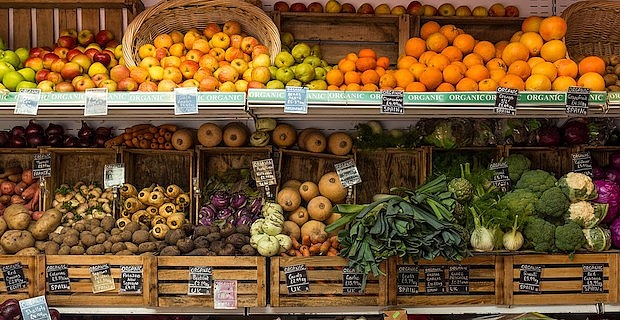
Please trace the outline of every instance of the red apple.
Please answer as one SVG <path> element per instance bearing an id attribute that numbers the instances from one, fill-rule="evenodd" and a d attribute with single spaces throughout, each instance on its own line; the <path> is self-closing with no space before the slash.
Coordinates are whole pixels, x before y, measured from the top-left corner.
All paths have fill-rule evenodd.
<path id="1" fill-rule="evenodd" d="M 60 31 L 59 36 L 68 36 L 73 38 L 77 40 L 77 38 L 78 32 L 73 28 L 68 28 Z"/>
<path id="2" fill-rule="evenodd" d="M 311 3 L 307 5 L 307 11 L 310 12 L 320 13 L 324 11 L 323 5 L 321 3 L 317 2 L 311 2 Z"/>
<path id="3" fill-rule="evenodd" d="M 110 65 L 111 59 L 112 59 L 110 55 L 104 52 L 98 52 L 97 54 L 96 52 L 92 59 L 93 62 L 98 62 L 102 63 L 106 67 Z"/>
<path id="4" fill-rule="evenodd" d="M 124 65 L 119 65 L 112 67 L 109 72 L 110 76 L 110 80 L 111 79 L 118 83 L 122 79 L 130 77 L 130 71 L 128 67 Z"/>
<path id="5" fill-rule="evenodd" d="M 99 45 L 103 47 L 109 42 L 114 39 L 114 35 L 111 31 L 107 30 L 100 30 L 95 36 L 96 41 Z"/>
<path id="6" fill-rule="evenodd" d="M 87 89 L 95 88 L 96 86 L 94 82 L 91 78 L 84 76 L 74 84 L 76 91 L 83 92 Z"/>
<path id="7" fill-rule="evenodd" d="M 137 91 L 146 92 L 157 92 L 158 90 L 158 84 L 154 82 L 149 80 L 139 84 Z"/>
<path id="8" fill-rule="evenodd" d="M 91 43 L 95 42 L 95 36 L 90 29 L 82 29 L 77 35 L 77 39 L 79 44 L 83 46 L 86 46 Z"/>
<path id="9" fill-rule="evenodd" d="M 92 64 L 92 60 L 85 54 L 81 53 L 76 55 L 71 59 L 68 61 L 76 63 L 81 66 L 82 69 L 86 71 L 90 66 Z"/>
<path id="10" fill-rule="evenodd" d="M 289 11 L 294 12 L 307 12 L 307 8 L 305 4 L 300 2 L 296 2 L 296 3 L 291 4 L 289 8 Z"/>
<path id="11" fill-rule="evenodd" d="M 165 57 L 169 56 L 169 52 L 167 48 L 163 47 L 159 48 L 158 47 L 155 51 L 154 57 L 158 59 L 158 60 L 162 60 Z"/>
<path id="12" fill-rule="evenodd" d="M 223 32 L 230 36 L 230 35 L 235 34 L 241 34 L 242 29 L 241 25 L 238 21 L 234 20 L 228 20 L 223 24 L 222 28 L 222 32 Z"/>
<path id="13" fill-rule="evenodd" d="M 201 80 L 200 79 L 199 86 L 199 91 L 216 91 L 216 90 L 219 86 L 219 81 L 215 77 L 210 75 L 211 76 L 207 76 Z"/>
<path id="14" fill-rule="evenodd" d="M 107 80 L 110 79 L 109 75 L 105 73 L 96 73 L 98 74 L 94 74 L 91 78 L 97 87 L 99 87 L 99 85 L 103 80 Z"/>
<path id="15" fill-rule="evenodd" d="M 101 53 L 101 49 L 100 51 L 99 49 L 92 47 L 85 49 L 84 54 L 88 56 L 91 60 L 95 60 L 93 59 L 96 54 Z"/>
<path id="16" fill-rule="evenodd" d="M 421 9 L 422 9 L 422 3 L 419 1 L 414 0 L 409 3 L 406 9 L 407 13 L 407 14 L 420 16 L 423 13 Z"/>
<path id="17" fill-rule="evenodd" d="M 251 54 L 255 46 L 260 44 L 260 43 L 255 37 L 251 36 L 247 36 L 242 39 L 240 48 L 244 53 Z M 231 61 L 233 60 L 228 60 Z"/>
<path id="18" fill-rule="evenodd" d="M 57 55 L 57 56 L 61 58 L 65 58 L 67 54 L 70 50 L 68 48 L 62 47 L 55 47 L 53 51 L 52 52 Z"/>
<path id="19" fill-rule="evenodd" d="M 358 7 L 357 12 L 357 13 L 364 14 L 374 14 L 374 7 L 369 3 L 364 3 Z"/>
<path id="20" fill-rule="evenodd" d="M 117 83 L 117 90 L 120 91 L 137 91 L 139 85 L 137 81 L 130 77 L 122 79 L 118 82 Z"/>
<path id="21" fill-rule="evenodd" d="M 60 36 L 57 40 L 57 46 L 66 48 L 71 49 L 75 47 L 76 45 L 76 39 L 70 36 Z"/>
<path id="22" fill-rule="evenodd" d="M 341 13 L 356 13 L 356 10 L 354 5 L 350 3 L 344 3 L 342 4 Z"/>
<path id="23" fill-rule="evenodd" d="M 83 52 L 76 48 L 70 50 L 66 53 L 65 58 L 70 61 L 75 55 L 79 54 L 83 54 Z"/>
<path id="24" fill-rule="evenodd" d="M 276 1 L 273 5 L 273 9 L 274 11 L 287 12 L 289 11 L 289 6 L 287 2 L 283 1 Z"/>
<path id="25" fill-rule="evenodd" d="M 50 70 L 54 72 L 60 73 L 60 72 L 64 66 L 68 61 L 66 59 L 60 58 L 55 60 L 51 63 Z"/>
<path id="26" fill-rule="evenodd" d="M 42 47 L 34 47 L 29 50 L 29 57 L 33 57 L 42 56 L 46 53 L 52 51 L 50 48 L 50 50 L 46 50 Z"/>
<path id="27" fill-rule="evenodd" d="M 211 23 L 207 23 L 207 24 L 203 30 L 203 35 L 209 40 L 215 34 L 222 31 L 220 25 L 214 22 L 209 22 Z"/>
<path id="28" fill-rule="evenodd" d="M 193 78 L 194 74 L 198 71 L 199 67 L 199 63 L 195 61 L 190 60 L 186 60 L 180 63 L 179 69 L 183 75 L 184 79 L 189 79 Z"/>
<path id="29" fill-rule="evenodd" d="M 518 17 L 520 13 L 518 8 L 516 6 L 512 5 L 509 5 L 505 7 L 505 16 L 508 17 Z"/>
<path id="30" fill-rule="evenodd" d="M 60 73 L 65 80 L 71 80 L 76 77 L 82 74 L 83 70 L 82 66 L 75 62 L 67 62 L 62 68 L 60 72 Z"/>
<path id="31" fill-rule="evenodd" d="M 244 37 L 241 35 L 235 34 L 230 36 L 230 46 L 233 47 L 237 48 L 241 48 L 241 43 Z"/>
<path id="32" fill-rule="evenodd" d="M 35 81 L 38 83 L 44 80 L 47 80 L 47 76 L 52 72 L 48 69 L 42 69 L 38 71 L 37 71 L 35 75 Z"/>
<path id="33" fill-rule="evenodd" d="M 71 92 L 75 91 L 74 87 L 73 86 L 70 82 L 65 81 L 61 81 L 54 86 L 55 91 L 58 92 Z"/>
<path id="34" fill-rule="evenodd" d="M 34 70 L 35 72 L 43 69 L 44 67 L 43 59 L 40 57 L 28 57 L 24 62 L 24 66 L 30 68 Z"/>
<path id="35" fill-rule="evenodd" d="M 45 80 L 48 80 L 54 83 L 55 84 L 62 82 L 64 79 L 63 79 L 61 74 L 57 72 L 52 71 L 48 73 Z"/>
<path id="36" fill-rule="evenodd" d="M 102 47 L 107 48 L 113 49 L 116 48 L 119 44 L 120 46 L 120 41 L 117 39 L 113 39 L 109 41 Z"/>

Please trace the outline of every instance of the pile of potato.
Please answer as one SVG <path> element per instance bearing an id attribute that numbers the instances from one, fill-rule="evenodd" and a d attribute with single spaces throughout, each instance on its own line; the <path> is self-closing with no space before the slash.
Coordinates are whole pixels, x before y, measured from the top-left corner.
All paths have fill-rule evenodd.
<path id="1" fill-rule="evenodd" d="M 57 229 L 61 222 L 62 214 L 57 210 L 53 208 L 46 210 L 37 220 L 33 220 L 29 211 L 25 205 L 21 204 L 12 204 L 5 209 L 2 217 L 0 217 L 0 254 L 31 255 L 37 254 L 44 249 L 45 241 L 52 232 Z"/>
<path id="2" fill-rule="evenodd" d="M 181 228 L 168 231 L 163 242 L 167 245 L 161 251 L 158 255 L 165 256 L 187 255 L 194 256 L 231 256 L 238 255 L 251 256 L 256 255 L 256 251 L 250 244 L 250 228 L 246 225 L 240 225 L 236 227 L 230 223 L 226 223 L 220 226 L 215 225 L 209 226 L 194 226 L 190 224 L 185 225 Z"/>

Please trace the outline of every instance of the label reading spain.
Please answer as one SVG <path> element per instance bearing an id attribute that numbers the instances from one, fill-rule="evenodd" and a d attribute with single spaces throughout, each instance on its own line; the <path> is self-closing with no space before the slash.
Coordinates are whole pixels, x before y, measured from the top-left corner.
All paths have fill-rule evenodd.
<path id="1" fill-rule="evenodd" d="M 212 276 L 213 268 L 206 266 L 193 266 L 189 268 L 189 276 L 188 295 L 211 295 L 212 285 Z"/>
<path id="2" fill-rule="evenodd" d="M 566 114 L 586 115 L 588 108 L 588 101 L 590 94 L 590 90 L 591 89 L 577 86 L 570 86 L 567 91 L 566 100 Z"/>
<path id="3" fill-rule="evenodd" d="M 573 172 L 582 173 L 591 177 L 593 177 L 593 168 L 591 155 L 589 151 L 582 152 L 577 152 L 571 154 Z"/>
<path id="4" fill-rule="evenodd" d="M 98 265 L 94 265 L 89 267 L 91 277 L 93 293 L 98 293 L 108 291 L 115 290 L 115 285 L 114 280 L 111 274 L 110 264 L 100 264 Z"/>
<path id="5" fill-rule="evenodd" d="M 46 265 L 46 280 L 48 288 L 48 291 L 53 292 L 70 290 L 70 280 L 68 272 L 68 266 L 65 264 L 60 264 L 56 265 Z"/>
<path id="6" fill-rule="evenodd" d="M 92 88 L 85 90 L 85 101 L 84 116 L 100 116 L 108 114 L 108 100 L 107 102 L 108 94 L 108 88 Z"/>
<path id="7" fill-rule="evenodd" d="M 582 277 L 582 293 L 604 293 L 604 266 L 601 264 L 590 264 L 588 265 L 583 265 L 582 268 L 583 272 Z"/>
<path id="8" fill-rule="evenodd" d="M 214 309 L 237 309 L 237 280 L 214 280 L 214 295 L 213 299 L 214 303 Z"/>
<path id="9" fill-rule="evenodd" d="M 310 291 L 309 283 L 307 273 L 307 268 L 305 264 L 301 264 L 299 265 L 288 266 L 283 268 L 285 275 L 287 290 L 288 294 L 294 294 L 296 293 Z"/>
<path id="10" fill-rule="evenodd" d="M 382 102 L 381 107 L 381 113 L 390 114 L 404 114 L 403 99 L 403 91 L 399 90 L 382 90 L 381 93 Z"/>
<path id="11" fill-rule="evenodd" d="M 425 289 L 427 294 L 439 294 L 445 292 L 445 271 L 443 266 L 435 266 L 431 267 L 424 267 L 425 281 Z"/>
<path id="12" fill-rule="evenodd" d="M 345 188 L 361 183 L 362 181 L 361 177 L 355 163 L 354 159 L 349 159 L 339 163 L 336 163 L 334 166 L 336 171 L 341 181 L 341 183 Z"/>
<path id="13" fill-rule="evenodd" d="M 175 88 L 174 91 L 175 95 L 174 114 L 179 115 L 198 114 L 197 87 L 185 87 L 183 88 Z"/>
<path id="14" fill-rule="evenodd" d="M 289 86 L 285 88 L 285 94 L 284 113 L 290 113 L 307 114 L 308 110 L 307 91 L 308 89 L 305 87 L 295 87 Z"/>
<path id="15" fill-rule="evenodd" d="M 28 287 L 28 283 L 23 271 L 23 266 L 19 263 L 15 263 L 8 265 L 3 265 L 2 268 L 3 277 L 7 292 L 11 292 Z"/>
<path id="16" fill-rule="evenodd" d="M 469 266 L 463 265 L 454 265 L 448 267 L 448 278 L 447 293 L 452 294 L 469 294 L 470 272 Z"/>
<path id="17" fill-rule="evenodd" d="M 52 169 L 51 160 L 51 153 L 47 153 L 43 154 L 33 154 L 32 170 L 32 174 L 34 178 L 43 178 L 50 177 Z"/>
<path id="18" fill-rule="evenodd" d="M 397 268 L 397 295 L 416 295 L 419 291 L 419 267 L 411 265 L 399 265 Z"/>
<path id="19" fill-rule="evenodd" d="M 252 165 L 255 175 L 255 179 L 257 187 L 264 187 L 277 184 L 275 169 L 273 159 L 269 158 L 269 159 L 258 160 L 252 161 Z"/>
<path id="20" fill-rule="evenodd" d="M 524 292 L 536 293 L 540 293 L 540 284 L 543 267 L 539 265 L 534 265 L 524 264 L 520 266 L 519 281 L 519 291 Z"/>
<path id="21" fill-rule="evenodd" d="M 347 267 L 343 267 L 342 282 L 343 280 L 343 294 L 362 294 L 364 291 L 365 278 L 365 274 L 358 272 L 353 268 Z"/>
<path id="22" fill-rule="evenodd" d="M 505 192 L 510 189 L 510 181 L 508 168 L 508 164 L 505 162 L 493 162 L 489 164 L 489 170 L 491 170 L 495 173 L 491 179 L 491 183 Z"/>
<path id="23" fill-rule="evenodd" d="M 49 310 L 45 297 L 46 296 L 39 296 L 34 298 L 24 299 L 19 301 L 19 306 L 21 311 L 22 319 L 25 320 L 51 320 L 51 316 Z"/>
<path id="24" fill-rule="evenodd" d="M 125 181 L 125 169 L 124 164 L 120 163 L 116 163 L 114 164 L 106 164 L 104 167 L 104 188 L 108 188 L 119 187 L 123 185 Z"/>
<path id="25" fill-rule="evenodd" d="M 28 88 L 30 89 L 20 89 L 17 96 L 14 114 L 33 115 L 37 115 L 38 111 L 39 103 L 40 99 L 41 91 L 40 89 Z"/>
<path id="26" fill-rule="evenodd" d="M 513 89 L 501 87 L 498 87 L 496 93 L 496 98 L 494 108 L 494 112 L 500 114 L 516 115 L 516 109 L 518 94 L 518 89 Z"/>
<path id="27" fill-rule="evenodd" d="M 119 292 L 126 294 L 138 294 L 142 292 L 143 282 L 143 267 L 140 265 L 120 265 L 121 272 L 120 281 L 120 288 Z"/>

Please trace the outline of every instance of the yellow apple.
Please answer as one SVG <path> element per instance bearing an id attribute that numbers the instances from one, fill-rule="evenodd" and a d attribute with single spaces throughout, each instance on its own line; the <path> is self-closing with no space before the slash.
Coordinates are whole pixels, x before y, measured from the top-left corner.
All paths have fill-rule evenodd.
<path id="1" fill-rule="evenodd" d="M 375 14 L 380 15 L 385 14 L 389 14 L 391 13 L 391 9 L 389 5 L 385 3 L 381 3 L 383 4 L 379 4 L 374 10 Z"/>
<path id="2" fill-rule="evenodd" d="M 253 67 L 261 67 L 261 66 L 265 67 L 269 67 L 271 64 L 271 60 L 269 55 L 263 53 L 261 54 L 260 54 L 254 58 L 252 60 Z"/>
<path id="3" fill-rule="evenodd" d="M 162 92 L 167 92 L 174 91 L 178 84 L 173 81 L 168 79 L 164 79 L 159 82 L 157 87 L 157 91 Z"/>
<path id="4" fill-rule="evenodd" d="M 222 83 L 220 83 L 219 87 L 219 91 L 222 92 L 236 92 L 236 87 L 234 82 L 230 81 L 226 81 Z"/>
<path id="5" fill-rule="evenodd" d="M 246 92 L 248 88 L 248 81 L 241 79 L 240 79 L 235 82 L 235 87 L 237 92 Z"/>
<path id="6" fill-rule="evenodd" d="M 108 69 L 100 62 L 94 62 L 88 69 L 88 75 L 91 77 L 96 74 L 100 74 L 101 73 L 106 74 L 108 73 Z"/>
<path id="7" fill-rule="evenodd" d="M 153 66 L 149 68 L 148 69 L 149 74 L 152 81 L 159 81 L 163 79 L 164 69 L 164 67 L 157 65 L 158 66 Z"/>
<path id="8" fill-rule="evenodd" d="M 154 57 L 155 52 L 156 48 L 153 44 L 148 43 L 139 47 L 138 54 L 140 58 L 140 59 L 144 59 L 146 57 Z"/>

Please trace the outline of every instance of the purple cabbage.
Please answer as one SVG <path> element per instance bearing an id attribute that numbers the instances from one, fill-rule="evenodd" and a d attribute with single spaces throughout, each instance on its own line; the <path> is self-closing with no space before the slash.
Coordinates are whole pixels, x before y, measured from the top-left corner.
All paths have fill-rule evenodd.
<path id="1" fill-rule="evenodd" d="M 609 227 L 611 234 L 611 238 L 613 246 L 617 248 L 620 248 L 620 218 L 616 218 L 611 224 Z"/>
<path id="2" fill-rule="evenodd" d="M 609 166 L 616 169 L 620 169 L 620 152 L 613 152 L 609 157 Z"/>
<path id="3" fill-rule="evenodd" d="M 620 186 L 615 182 L 607 180 L 594 180 L 598 196 L 593 202 L 600 203 L 608 203 L 608 211 L 606 217 L 601 221 L 604 223 L 610 223 L 616 218 L 620 204 Z"/>
<path id="4" fill-rule="evenodd" d="M 231 207 L 235 209 L 239 209 L 245 206 L 247 202 L 247 196 L 244 195 L 240 193 L 234 193 L 230 198 L 229 203 Z"/>
<path id="5" fill-rule="evenodd" d="M 599 166 L 593 166 L 592 171 L 593 177 L 592 177 L 594 180 L 605 179 L 605 169 Z"/>
<path id="6" fill-rule="evenodd" d="M 617 183 L 617 184 L 620 183 L 620 169 L 610 168 L 606 168 L 605 171 L 605 180 L 608 180 Z"/>
<path id="7" fill-rule="evenodd" d="M 578 120 L 573 120 L 575 121 L 570 121 L 566 122 L 562 129 L 563 129 L 563 140 L 569 145 L 577 145 L 587 143 L 589 135 L 589 130 L 586 124 Z"/>
<path id="8" fill-rule="evenodd" d="M 216 219 L 219 220 L 228 220 L 233 218 L 233 211 L 231 208 L 227 207 L 219 209 L 219 210 L 216 215 Z"/>
<path id="9" fill-rule="evenodd" d="M 539 146 L 552 147 L 560 145 L 561 141 L 561 136 L 559 128 L 555 126 L 547 125 L 539 128 L 537 137 Z"/>
<path id="10" fill-rule="evenodd" d="M 250 208 L 249 209 L 253 215 L 257 218 L 260 216 L 262 208 L 262 199 L 260 198 L 254 198 L 250 204 Z"/>
<path id="11" fill-rule="evenodd" d="M 213 205 L 219 209 L 222 209 L 227 208 L 230 202 L 230 196 L 225 193 L 216 193 L 212 195 L 211 194 L 210 201 Z"/>

